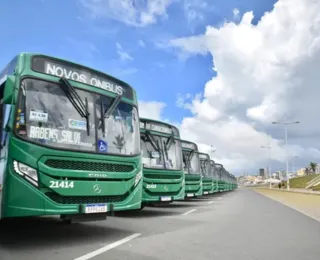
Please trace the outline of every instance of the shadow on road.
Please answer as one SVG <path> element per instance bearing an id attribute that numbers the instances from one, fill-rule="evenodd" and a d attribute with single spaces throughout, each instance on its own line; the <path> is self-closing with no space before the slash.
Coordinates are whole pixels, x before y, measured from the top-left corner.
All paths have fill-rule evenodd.
<path id="1" fill-rule="evenodd" d="M 99 224 L 102 222 L 82 223 L 77 223 L 69 225 L 63 223 L 60 219 L 52 217 L 52 218 L 44 217 L 46 218 L 39 218 L 36 217 L 32 218 L 6 219 L 0 220 L 0 245 L 2 248 L 18 250 L 23 250 L 27 248 L 39 247 L 46 249 L 52 247 L 56 248 L 60 246 L 64 247 L 65 245 L 76 244 L 86 244 L 99 241 L 104 241 L 109 237 L 125 236 L 130 233 L 124 230 L 110 227 Z"/>
<path id="2" fill-rule="evenodd" d="M 147 207 L 141 210 L 123 211 L 119 212 L 115 212 L 114 216 L 116 217 L 131 218 L 137 218 L 142 217 L 148 218 L 166 216 L 170 216 L 178 214 L 179 213 L 166 211 L 153 210 L 152 208 Z"/>
<path id="3" fill-rule="evenodd" d="M 185 203 L 185 201 L 179 201 L 171 204 L 163 205 L 156 206 L 158 207 L 156 208 L 186 208 L 193 207 L 202 206 L 199 204 L 193 205 L 190 203 Z"/>

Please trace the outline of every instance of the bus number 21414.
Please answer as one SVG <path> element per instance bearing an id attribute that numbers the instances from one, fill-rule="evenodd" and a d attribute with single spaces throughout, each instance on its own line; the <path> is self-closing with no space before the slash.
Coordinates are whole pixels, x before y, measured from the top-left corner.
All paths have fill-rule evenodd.
<path id="1" fill-rule="evenodd" d="M 67 181 L 50 181 L 50 186 L 48 187 L 53 188 L 74 188 L 74 183 L 72 180 L 71 182 Z"/>

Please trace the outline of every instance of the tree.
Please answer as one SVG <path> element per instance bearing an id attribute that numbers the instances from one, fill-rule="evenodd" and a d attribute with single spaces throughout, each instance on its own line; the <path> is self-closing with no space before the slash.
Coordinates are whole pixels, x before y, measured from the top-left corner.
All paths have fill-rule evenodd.
<path id="1" fill-rule="evenodd" d="M 310 166 L 309 166 L 313 173 L 316 173 L 317 163 L 313 162 L 310 162 Z"/>
<path id="2" fill-rule="evenodd" d="M 309 175 L 310 170 L 309 169 L 307 166 L 305 169 L 305 174 L 308 175 Z"/>

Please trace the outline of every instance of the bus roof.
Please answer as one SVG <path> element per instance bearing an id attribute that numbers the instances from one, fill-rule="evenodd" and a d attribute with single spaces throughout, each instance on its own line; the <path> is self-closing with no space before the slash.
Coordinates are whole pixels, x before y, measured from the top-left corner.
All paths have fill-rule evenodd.
<path id="1" fill-rule="evenodd" d="M 161 133 L 168 134 L 173 134 L 168 130 L 167 132 L 166 129 L 173 129 L 173 133 L 176 136 L 180 137 L 180 133 L 177 127 L 174 126 L 168 123 L 156 120 L 145 118 L 140 118 L 140 129 L 143 130 L 149 130 Z M 145 123 L 151 123 L 150 127 L 151 127 L 150 129 L 146 129 L 145 127 L 146 127 Z M 154 126 L 163 126 L 166 128 L 159 130 L 161 129 L 153 127 Z M 153 129 L 151 129 L 152 127 Z"/>
<path id="2" fill-rule="evenodd" d="M 198 154 L 199 154 L 200 159 L 209 159 L 210 161 L 210 157 L 209 154 L 199 152 Z"/>
<path id="3" fill-rule="evenodd" d="M 198 148 L 197 144 L 193 142 L 180 139 L 182 148 L 184 150 L 192 150 L 196 152 L 198 152 Z"/>
<path id="4" fill-rule="evenodd" d="M 74 62 L 70 60 L 60 58 L 53 56 L 40 53 L 22 52 L 15 56 L 30 62 L 30 69 L 35 72 L 47 75 L 59 77 L 64 77 L 67 79 L 99 88 L 116 93 L 132 100 L 136 100 L 136 91 L 127 83 L 117 78 L 106 73 L 81 64 Z"/>
<path id="5" fill-rule="evenodd" d="M 103 74 L 107 76 L 128 86 L 132 88 L 129 84 L 107 73 L 93 68 L 76 62 L 62 58 L 45 54 L 41 53 L 24 52 L 20 52 L 18 56 L 24 56 L 22 55 L 31 56 L 41 56 L 49 58 L 56 60 L 74 65 L 88 70 L 93 71 L 97 73 Z"/>

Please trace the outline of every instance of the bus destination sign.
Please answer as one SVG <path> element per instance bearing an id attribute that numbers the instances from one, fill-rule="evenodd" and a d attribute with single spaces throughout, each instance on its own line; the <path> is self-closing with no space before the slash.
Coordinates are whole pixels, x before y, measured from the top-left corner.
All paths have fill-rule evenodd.
<path id="1" fill-rule="evenodd" d="M 159 132 L 167 134 L 172 134 L 172 129 L 169 127 L 165 125 L 156 124 L 152 123 L 148 123 L 147 121 L 145 128 L 147 130 Z"/>
<path id="2" fill-rule="evenodd" d="M 182 148 L 191 149 L 195 150 L 193 149 L 195 149 L 195 145 L 192 143 L 182 142 L 181 144 Z"/>
<path id="3" fill-rule="evenodd" d="M 121 84 L 114 79 L 106 75 L 75 64 L 46 57 L 40 56 L 36 56 L 32 58 L 32 69 L 35 71 L 46 74 L 55 76 L 60 78 L 63 77 L 67 79 L 75 81 L 89 85 L 115 93 L 129 99 L 133 99 L 133 92 L 130 86 Z"/>
<path id="4" fill-rule="evenodd" d="M 199 154 L 199 158 L 202 159 L 209 159 L 209 156 L 205 154 Z"/>

